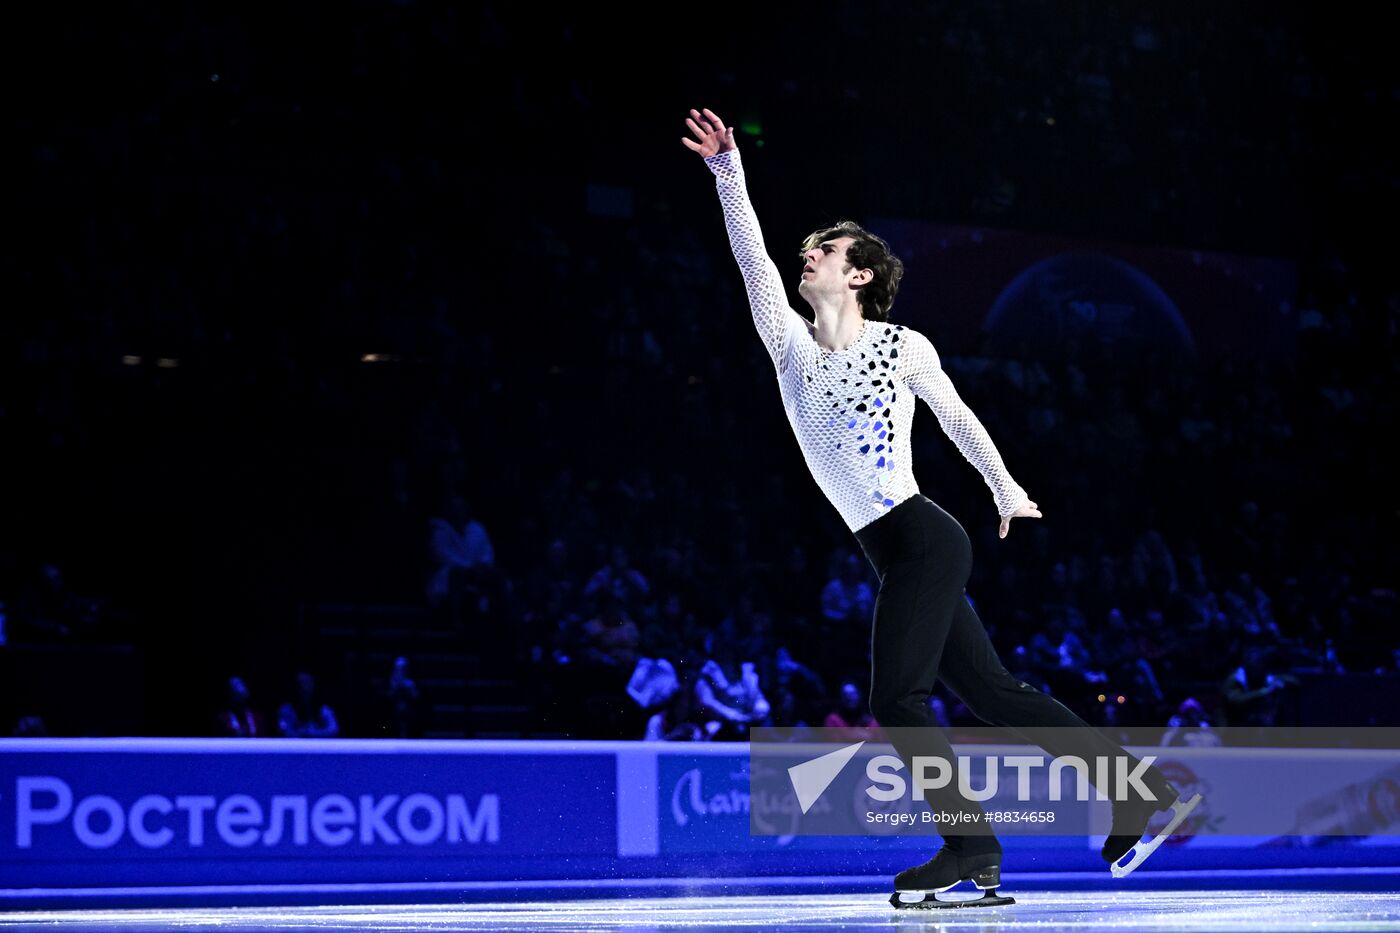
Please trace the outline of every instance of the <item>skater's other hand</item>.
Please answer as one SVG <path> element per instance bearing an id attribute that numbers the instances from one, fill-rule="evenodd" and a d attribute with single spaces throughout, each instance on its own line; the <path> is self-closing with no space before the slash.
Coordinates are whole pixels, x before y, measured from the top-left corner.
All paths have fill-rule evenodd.
<path id="1" fill-rule="evenodd" d="M 706 108 L 702 113 L 694 109 L 690 110 L 690 116 L 685 121 L 700 142 L 682 137 L 682 143 L 705 158 L 736 148 L 733 127 L 726 127 L 714 112 Z"/>
<path id="2" fill-rule="evenodd" d="M 1034 517 L 1038 518 L 1043 517 L 1037 505 L 1034 501 L 1029 501 L 1015 512 L 1008 516 L 1003 517 L 1000 524 L 999 537 L 1004 538 L 1008 535 L 1010 520 L 1017 517 Z"/>

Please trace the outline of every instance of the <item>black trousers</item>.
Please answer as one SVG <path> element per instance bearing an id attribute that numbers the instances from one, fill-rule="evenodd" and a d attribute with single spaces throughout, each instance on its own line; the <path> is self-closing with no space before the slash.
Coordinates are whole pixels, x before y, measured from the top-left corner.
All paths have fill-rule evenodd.
<path id="1" fill-rule="evenodd" d="M 939 756 L 957 767 L 952 747 L 927 706 L 932 688 L 939 679 L 980 719 L 994 726 L 1005 727 L 1054 756 L 1075 755 L 1090 763 L 1090 776 L 1097 779 L 1093 758 L 1123 756 L 1130 771 L 1139 761 L 1054 698 L 1012 676 L 999 659 L 983 625 L 964 594 L 972 563 L 972 542 L 958 521 L 927 497 L 917 493 L 857 532 L 856 537 L 880 579 L 871 638 L 871 712 L 882 726 L 904 727 L 891 742 L 909 770 L 914 756 Z M 963 812 L 966 825 L 987 826 L 980 805 L 956 792 L 956 775 L 945 790 L 928 792 L 924 797 L 934 811 Z M 943 838 L 949 847 L 966 853 L 1001 849 L 991 832 L 962 833 L 951 823 Z M 1171 790 L 1163 774 L 1153 766 L 1142 780 L 1160 798 Z M 1113 784 L 1099 789 L 1112 794 Z"/>

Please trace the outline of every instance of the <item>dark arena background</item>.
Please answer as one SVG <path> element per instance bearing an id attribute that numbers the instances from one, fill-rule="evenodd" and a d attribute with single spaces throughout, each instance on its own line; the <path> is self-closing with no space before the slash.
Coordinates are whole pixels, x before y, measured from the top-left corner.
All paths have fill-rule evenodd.
<path id="1" fill-rule="evenodd" d="M 1003 836 L 1006 906 L 948 911 L 891 909 L 891 876 L 937 851 L 938 836 L 770 837 L 751 831 L 749 727 L 828 727 L 852 741 L 880 739 L 871 710 L 871 622 L 882 580 L 804 462 L 755 323 L 708 164 L 682 144 L 692 107 L 731 124 L 765 243 L 798 314 L 802 238 L 846 218 L 882 236 L 906 267 L 890 321 L 921 332 L 1043 517 L 1013 519 L 1005 539 L 987 485 L 921 401 L 907 436 L 919 489 L 965 527 L 975 555 L 965 591 L 1008 670 L 1111 736 L 1141 726 L 1179 779 L 1202 780 L 1216 758 L 1270 754 L 1270 730 L 1400 727 L 1396 424 L 1400 297 L 1394 261 L 1400 73 L 1379 8 L 1258 3 L 960 2 L 606 8 L 400 2 L 25 6 L 7 12 L 5 131 L 10 168 L 3 416 L 10 476 L 0 557 L 0 930 L 312 929 L 884 929 L 892 925 L 1203 930 L 1400 929 L 1400 746 L 1327 751 L 1349 804 L 1284 767 L 1253 789 L 1294 828 L 1273 838 L 1229 833 L 1229 794 L 1207 790 L 1193 835 L 1174 835 L 1131 877 L 1112 878 L 1091 836 Z M 955 744 L 980 720 L 940 681 L 927 705 Z M 1232 750 L 1214 731 L 1254 729 L 1255 748 Z"/>

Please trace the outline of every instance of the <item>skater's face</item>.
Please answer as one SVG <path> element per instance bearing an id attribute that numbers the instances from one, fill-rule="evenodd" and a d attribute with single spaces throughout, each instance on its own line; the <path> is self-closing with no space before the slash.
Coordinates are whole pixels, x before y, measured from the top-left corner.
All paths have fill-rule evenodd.
<path id="1" fill-rule="evenodd" d="M 805 295 L 834 295 L 840 298 L 843 293 L 867 282 L 873 274 L 870 270 L 860 270 L 847 266 L 846 249 L 855 239 L 849 236 L 842 236 L 819 244 L 806 251 L 803 257 L 804 265 L 799 284 L 799 292 Z"/>

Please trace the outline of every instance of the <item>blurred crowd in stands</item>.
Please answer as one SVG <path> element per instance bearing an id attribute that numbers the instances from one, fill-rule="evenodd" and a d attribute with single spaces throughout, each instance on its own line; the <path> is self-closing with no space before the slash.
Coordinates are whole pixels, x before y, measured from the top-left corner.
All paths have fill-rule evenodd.
<path id="1" fill-rule="evenodd" d="M 346 722 L 331 706 L 370 685 L 337 677 L 338 657 L 279 651 L 297 605 L 329 601 L 414 605 L 530 699 L 530 734 L 693 741 L 743 739 L 750 725 L 823 725 L 867 736 L 870 620 L 880 581 L 800 460 L 728 246 L 709 174 L 672 139 L 672 162 L 619 182 L 605 141 L 563 167 L 530 159 L 527 144 L 622 107 L 664 138 L 692 100 L 622 103 L 593 71 L 557 87 L 502 64 L 527 50 L 574 62 L 590 29 L 556 32 L 489 3 L 464 22 L 448 11 L 369 7 L 333 28 L 372 35 L 375 17 L 425 17 L 404 35 L 456 35 L 488 82 L 482 119 L 516 131 L 487 146 L 428 106 L 397 117 L 393 95 L 364 77 L 388 66 L 427 86 L 439 57 L 389 56 L 370 42 L 338 64 L 368 95 L 354 103 L 286 59 L 281 90 L 236 67 L 250 50 L 229 38 L 223 76 L 148 92 L 128 119 L 102 93 L 27 116 L 34 223 L 25 258 L 31 286 L 44 279 L 61 311 L 14 322 L 26 395 L 4 410 L 18 442 L 21 481 L 43 510 L 0 550 L 0 652 L 27 645 L 138 644 L 163 682 L 151 734 L 420 737 L 430 727 L 432 690 L 409 675 L 409 653 L 376 677 L 377 722 Z M 935 49 L 938 70 L 988 123 L 977 135 L 951 127 L 923 173 L 898 160 L 871 212 L 1283 255 L 1298 260 L 1297 351 L 1290 358 L 1121 356 L 1109 341 L 996 359 L 928 333 L 958 389 L 1047 518 L 1015 521 L 1003 542 L 988 490 L 920 403 L 913 434 L 916 479 L 973 537 L 975 566 L 966 590 L 1008 668 L 1100 725 L 1162 725 L 1165 743 L 1189 727 L 1306 722 L 1300 689 L 1310 675 L 1400 678 L 1393 504 L 1388 501 L 1400 334 L 1400 286 L 1367 241 L 1312 201 L 1394 188 L 1394 163 L 1345 155 L 1343 130 L 1369 106 L 1370 84 L 1300 50 L 1295 23 L 1257 21 L 1230 43 L 1164 20 L 1160 9 L 1115 3 L 1093 18 L 1049 17 L 1032 31 L 1012 5 L 981 4 L 977 11 L 926 8 L 924 29 L 901 31 L 896 62 Z M 793 124 L 815 93 L 901 134 L 880 74 L 855 70 L 832 79 L 781 82 L 760 103 Z M 800 233 L 765 218 L 798 216 L 805 195 L 777 180 L 755 198 L 771 255 L 781 259 Z M 4 733 L 44 735 L 47 710 L 9 696 Z M 842 156 L 870 171 L 900 147 L 876 134 Z M 976 721 L 940 684 L 929 701 L 948 726 Z M 1250 42 L 1250 59 L 1274 63 L 1278 89 L 1230 58 Z M 120 167 L 124 191 L 84 170 L 101 159 Z M 394 140 L 339 130 L 395 120 Z M 280 160 L 261 177 L 233 169 L 270 153 Z M 148 41 L 134 26 L 114 38 L 133 55 Z M 1052 113 L 1064 132 L 1057 143 L 1035 134 Z M 1222 8 L 1208 14 L 1222 28 L 1244 13 Z M 1299 234 L 1301 213 L 1332 235 Z M 714 94 L 742 97 L 733 75 Z M 1307 148 L 1324 131 L 1336 148 Z"/>
<path id="2" fill-rule="evenodd" d="M 1378 520 L 1344 504 L 1346 488 L 1384 488 L 1375 451 L 1366 435 L 1343 425 L 1384 424 L 1393 412 L 1395 366 L 1357 367 L 1355 361 L 1391 354 L 1400 322 L 1394 294 L 1360 336 L 1356 296 L 1332 264 L 1334 285 L 1344 286 L 1340 302 L 1303 315 L 1308 331 L 1298 360 L 1274 369 L 1245 359 L 1202 373 L 1177 372 L 1161 361 L 1085 361 L 1056 372 L 1033 360 L 992 362 L 944 357 L 956 383 L 1039 502 L 1057 502 L 1054 520 L 1013 523 L 1011 537 L 1028 539 L 1019 549 L 994 543 L 995 512 L 976 475 L 924 412 L 915 439 L 927 449 L 916 470 L 927 490 L 950 507 L 974 536 L 977 556 L 968 592 L 1012 673 L 1055 694 L 1090 721 L 1103 724 L 1284 724 L 1298 719 L 1286 700 L 1304 672 L 1400 675 L 1392 547 L 1379 533 Z M 590 491 L 566 464 L 550 477 L 535 536 L 515 567 L 493 561 L 480 522 L 466 522 L 462 536 L 484 542 L 474 563 L 460 551 L 440 551 L 444 566 L 459 560 L 460 606 L 479 608 L 477 594 L 509 592 L 499 613 L 474 613 L 476 627 L 506 626 L 547 707 L 576 714 L 564 727 L 571 733 L 613 738 L 642 731 L 653 737 L 741 737 L 747 724 L 869 726 L 864 697 L 871 615 L 879 581 L 853 542 L 816 531 L 827 503 L 783 450 L 755 451 L 747 439 L 716 467 L 659 472 L 646 465 Z M 753 359 L 747 373 L 727 366 L 725 395 L 777 399 L 771 375 Z M 696 420 L 679 426 L 699 447 L 724 450 L 723 432 Z M 746 475 L 745 464 L 756 456 L 787 465 L 784 482 Z M 939 691 L 931 698 L 945 722 L 971 721 L 957 698 Z M 641 325 L 651 340 L 670 345 L 666 320 Z M 789 434 L 774 429 L 754 433 L 766 443 L 794 446 Z M 1333 382 L 1344 371 L 1354 374 L 1343 404 Z M 725 319 L 747 325 L 742 304 Z M 636 358 L 617 362 L 625 372 L 643 366 Z"/>

